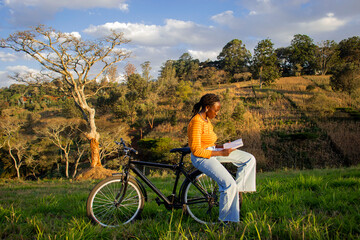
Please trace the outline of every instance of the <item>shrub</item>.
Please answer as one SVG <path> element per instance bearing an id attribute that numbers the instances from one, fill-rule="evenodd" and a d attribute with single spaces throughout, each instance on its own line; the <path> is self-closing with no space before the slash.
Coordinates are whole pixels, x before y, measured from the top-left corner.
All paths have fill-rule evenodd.
<path id="1" fill-rule="evenodd" d="M 245 107 L 242 101 L 241 101 L 237 103 L 236 107 L 235 107 L 231 117 L 236 121 L 240 121 L 243 120 L 243 116 L 246 111 Z"/>
<path id="2" fill-rule="evenodd" d="M 157 162 L 175 163 L 178 159 L 178 158 L 175 154 L 169 153 L 172 148 L 180 147 L 180 143 L 170 138 L 166 137 L 163 138 L 154 139 L 152 138 L 145 138 L 141 140 L 139 140 L 138 144 L 139 146 L 140 158 L 144 160 L 144 161 Z"/>

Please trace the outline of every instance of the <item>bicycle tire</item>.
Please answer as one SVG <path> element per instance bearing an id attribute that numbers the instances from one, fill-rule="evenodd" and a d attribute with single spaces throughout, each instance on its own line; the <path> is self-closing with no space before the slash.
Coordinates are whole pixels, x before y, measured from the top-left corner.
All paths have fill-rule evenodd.
<path id="1" fill-rule="evenodd" d="M 198 170 L 191 173 L 190 178 L 196 180 L 197 184 L 204 190 L 205 190 L 209 197 L 205 196 L 192 182 L 187 179 L 184 181 L 181 194 L 183 203 L 185 203 L 187 213 L 198 222 L 204 224 L 211 224 L 218 223 L 219 211 L 219 201 L 220 195 L 218 190 L 218 186 L 216 182 L 205 174 Z"/>
<path id="2" fill-rule="evenodd" d="M 118 206 L 114 204 L 118 201 L 114 198 L 118 195 L 122 185 L 122 180 L 121 176 L 113 176 L 115 177 L 110 177 L 98 183 L 90 193 L 87 202 L 87 214 L 94 222 L 106 227 L 115 227 L 132 222 L 138 217 L 142 210 L 144 205 L 144 197 L 140 188 L 135 179 L 131 177 L 129 179 L 125 196 Z"/>

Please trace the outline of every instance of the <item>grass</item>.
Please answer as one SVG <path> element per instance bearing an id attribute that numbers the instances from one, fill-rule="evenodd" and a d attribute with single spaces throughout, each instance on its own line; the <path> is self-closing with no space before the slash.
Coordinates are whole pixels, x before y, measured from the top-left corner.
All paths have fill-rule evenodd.
<path id="1" fill-rule="evenodd" d="M 154 200 L 156 196 L 148 190 L 149 200 L 145 205 L 140 219 L 131 224 L 118 228 L 105 228 L 92 224 L 86 216 L 85 203 L 90 190 L 96 183 L 92 181 L 74 182 L 55 180 L 51 181 L 21 182 L 6 180 L 0 180 L 0 239 L 360 239 L 360 207 L 358 203 L 360 199 L 360 166 L 343 169 L 334 169 L 295 171 L 286 171 L 259 173 L 257 179 L 257 192 L 252 194 L 245 194 L 243 206 L 241 213 L 241 223 L 229 228 L 223 228 L 219 226 L 205 226 L 196 222 L 188 216 L 182 215 L 182 211 L 168 211 L 162 206 L 158 207 Z M 165 188 L 169 194 L 171 190 L 172 177 L 165 174 L 159 177 L 152 177 L 152 181 L 161 188 Z"/>

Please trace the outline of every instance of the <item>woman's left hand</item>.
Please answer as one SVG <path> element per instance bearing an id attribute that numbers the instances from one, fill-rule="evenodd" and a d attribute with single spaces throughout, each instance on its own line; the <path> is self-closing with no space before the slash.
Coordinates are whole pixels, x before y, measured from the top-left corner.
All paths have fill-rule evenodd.
<path id="1" fill-rule="evenodd" d="M 219 145 L 217 143 L 215 147 L 218 148 L 223 148 L 223 144 Z"/>

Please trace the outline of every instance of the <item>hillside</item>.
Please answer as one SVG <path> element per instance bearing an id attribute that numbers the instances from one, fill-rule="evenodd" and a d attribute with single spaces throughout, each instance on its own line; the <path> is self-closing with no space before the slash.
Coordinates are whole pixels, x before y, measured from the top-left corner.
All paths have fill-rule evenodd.
<path id="1" fill-rule="evenodd" d="M 187 145 L 186 129 L 191 113 L 192 107 L 203 93 L 213 92 L 220 96 L 222 104 L 220 115 L 212 121 L 220 143 L 243 137 L 244 143 L 243 150 L 251 152 L 256 158 L 258 171 L 269 171 L 279 169 L 305 169 L 335 167 L 356 165 L 360 163 L 360 152 L 358 147 L 360 143 L 360 93 L 354 93 L 351 98 L 346 93 L 333 91 L 329 84 L 329 76 L 281 77 L 271 85 L 259 88 L 259 82 L 255 80 L 202 86 L 202 82 L 180 82 L 170 95 L 161 95 L 154 84 L 150 83 L 148 92 L 141 98 L 131 101 L 127 98 L 129 91 L 126 85 L 116 85 L 89 100 L 97 110 L 96 124 L 101 135 L 100 142 L 101 147 L 100 154 L 103 165 L 107 168 L 118 169 L 121 163 L 113 158 L 117 157 L 114 141 L 122 137 L 140 152 L 139 158 L 148 161 L 173 162 L 177 161 L 177 157 L 169 153 L 169 149 Z M 17 174 L 28 179 L 63 177 L 71 178 L 84 168 L 89 167 L 89 143 L 83 138 L 84 122 L 79 120 L 82 116 L 71 99 L 65 97 L 52 88 L 27 86 L 19 85 L 2 91 L 1 121 L 3 132 L 6 128 L 13 143 L 13 151 L 21 153 L 15 167 L 7 148 L 1 148 L 0 173 L 2 177 L 13 177 Z M 53 143 L 57 138 L 61 140 L 61 148 Z M 22 99 L 26 96 L 27 102 L 19 101 L 16 96 Z M 50 95 L 54 98 L 44 97 Z M 66 156 L 64 149 L 68 151 Z"/>
<path id="2" fill-rule="evenodd" d="M 344 93 L 332 91 L 329 82 L 330 76 L 307 76 L 303 77 L 291 77 L 281 78 L 270 86 L 259 88 L 256 80 L 229 84 L 225 84 L 204 88 L 201 94 L 212 92 L 218 94 L 223 97 L 222 108 L 219 120 L 214 120 L 215 129 L 221 142 L 235 139 L 240 135 L 244 140 L 245 145 L 242 149 L 251 152 L 256 156 L 259 170 L 269 170 L 290 168 L 295 169 L 305 169 L 356 165 L 360 163 L 360 152 L 358 147 L 360 143 L 360 98 L 350 99 L 348 95 Z M 187 120 L 186 115 L 181 115 L 183 121 L 172 127 L 167 124 L 161 124 L 156 128 L 165 135 L 169 135 L 176 138 L 178 132 L 186 128 Z M 229 123 L 221 123 L 227 118 L 222 115 L 230 115 L 239 104 L 242 116 L 236 119 L 232 118 Z M 184 134 L 176 139 L 186 145 Z M 154 132 L 150 133 L 150 137 L 155 136 Z"/>

